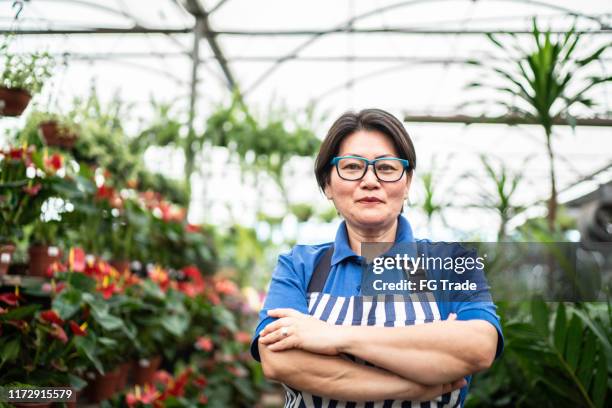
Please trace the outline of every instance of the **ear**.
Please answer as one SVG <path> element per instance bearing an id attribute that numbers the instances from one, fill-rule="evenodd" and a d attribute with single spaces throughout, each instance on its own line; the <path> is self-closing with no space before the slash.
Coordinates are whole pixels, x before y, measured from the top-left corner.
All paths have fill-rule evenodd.
<path id="1" fill-rule="evenodd" d="M 327 182 L 324 189 L 324 193 L 327 199 L 330 200 L 333 198 L 331 191 L 330 185 L 329 181 L 328 184 Z"/>
<path id="2" fill-rule="evenodd" d="M 409 173 L 406 182 L 406 188 L 404 196 L 404 200 L 407 200 L 409 196 L 409 192 L 411 184 L 412 178 L 412 173 Z"/>

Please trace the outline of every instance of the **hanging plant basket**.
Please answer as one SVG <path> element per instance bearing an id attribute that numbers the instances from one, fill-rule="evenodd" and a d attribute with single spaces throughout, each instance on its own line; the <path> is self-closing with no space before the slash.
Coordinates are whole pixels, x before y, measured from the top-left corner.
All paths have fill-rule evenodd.
<path id="1" fill-rule="evenodd" d="M 12 259 L 12 256 L 16 248 L 14 244 L 10 243 L 0 243 L 0 276 L 5 275 L 8 270 L 10 264 Z"/>
<path id="2" fill-rule="evenodd" d="M 20 116 L 27 107 L 31 99 L 31 94 L 26 90 L 18 88 L 8 88 L 0 86 L 0 116 Z"/>
<path id="3" fill-rule="evenodd" d="M 54 120 L 42 122 L 39 126 L 39 130 L 46 144 L 50 146 L 68 149 L 72 148 L 79 136 L 69 128 Z"/>

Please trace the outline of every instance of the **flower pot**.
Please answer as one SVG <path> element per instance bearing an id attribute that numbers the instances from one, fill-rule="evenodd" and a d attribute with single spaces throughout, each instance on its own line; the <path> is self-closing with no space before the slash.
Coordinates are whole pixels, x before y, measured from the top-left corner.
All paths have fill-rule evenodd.
<path id="1" fill-rule="evenodd" d="M 54 262 L 58 260 L 60 256 L 60 252 L 58 248 L 54 246 L 34 245 L 29 247 L 29 266 L 28 275 L 35 276 L 45 277 L 49 268 Z"/>
<path id="2" fill-rule="evenodd" d="M 5 275 L 11 262 L 13 254 L 16 248 L 14 244 L 10 243 L 4 243 L 0 245 L 0 276 Z"/>
<path id="3" fill-rule="evenodd" d="M 52 120 L 43 122 L 39 125 L 39 130 L 46 144 L 49 146 L 59 147 L 69 149 L 73 147 L 78 137 L 75 133 L 71 132 L 70 129 L 58 123 L 57 121 Z"/>
<path id="4" fill-rule="evenodd" d="M 112 260 L 108 263 L 112 266 L 121 274 L 123 274 L 127 269 L 128 273 L 131 270 L 130 267 L 131 264 L 129 260 Z"/>
<path id="5" fill-rule="evenodd" d="M 92 401 L 97 403 L 112 397 L 116 390 L 117 386 L 117 382 L 119 378 L 120 373 L 118 368 L 114 368 L 116 369 L 103 375 L 97 375 L 90 388 L 90 397 Z"/>
<path id="6" fill-rule="evenodd" d="M 154 375 L 161 363 L 161 356 L 156 356 L 148 358 L 150 359 L 143 358 L 135 362 L 133 369 L 134 383 L 137 385 L 143 385 L 146 383 L 152 383 L 153 381 Z"/>
<path id="7" fill-rule="evenodd" d="M 123 391 L 126 388 L 130 370 L 132 368 L 133 362 L 129 361 L 131 362 L 126 362 L 119 365 L 119 378 L 118 376 L 116 391 L 119 392 Z"/>
<path id="8" fill-rule="evenodd" d="M 0 87 L 0 116 L 17 116 L 21 115 L 28 105 L 31 99 L 30 93 L 23 89 L 15 88 L 10 88 Z"/>

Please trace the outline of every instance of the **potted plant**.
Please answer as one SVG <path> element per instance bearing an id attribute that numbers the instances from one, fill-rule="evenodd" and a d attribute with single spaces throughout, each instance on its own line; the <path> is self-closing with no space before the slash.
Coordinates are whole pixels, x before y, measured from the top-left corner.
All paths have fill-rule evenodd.
<path id="1" fill-rule="evenodd" d="M 0 115 L 5 116 L 19 116 L 25 109 L 29 103 L 33 95 L 40 92 L 46 80 L 52 76 L 51 70 L 53 63 L 52 57 L 47 52 L 39 53 L 32 53 L 24 56 L 20 56 L 13 54 L 9 51 L 9 40 L 5 40 L 0 46 L 0 55 L 3 55 L 4 62 L 0 76 Z"/>
<path id="2" fill-rule="evenodd" d="M 61 252 L 59 247 L 54 245 L 56 241 L 62 226 L 61 222 L 56 220 L 45 221 L 39 218 L 32 223 L 29 239 L 30 245 L 28 249 L 29 261 L 28 274 L 32 276 L 47 276 L 52 265 L 59 260 L 61 256 Z"/>
<path id="3" fill-rule="evenodd" d="M 40 206 L 47 193 L 47 189 L 43 187 L 45 181 L 36 170 L 41 169 L 41 156 L 31 148 L 23 147 L 21 148 L 10 148 L 0 152 L 0 275 L 5 274 L 15 249 L 15 241 L 23 237 L 23 227 L 40 215 Z"/>
<path id="4" fill-rule="evenodd" d="M 83 330 L 76 332 L 68 328 L 77 324 L 73 321 L 65 321 L 61 319 L 55 310 L 41 310 L 41 304 L 28 303 L 27 298 L 16 288 L 14 293 L 5 293 L 0 296 L 0 303 L 4 311 L 0 315 L 0 325 L 2 329 L 2 341 L 0 345 L 0 384 L 29 384 L 33 386 L 70 386 L 76 389 L 81 389 L 85 383 L 71 372 L 76 355 L 75 339 L 86 334 Z"/>
<path id="5" fill-rule="evenodd" d="M 80 129 L 79 127 L 70 116 L 64 116 L 57 114 L 47 114 L 45 118 L 39 122 L 38 129 L 47 146 L 51 146 L 68 149 L 72 148 L 76 142 L 79 136 Z"/>
<path id="6" fill-rule="evenodd" d="M 102 262 L 89 266 L 80 261 L 74 262 L 75 256 L 71 253 L 68 264 L 60 268 L 65 270 L 54 275 L 54 281 L 60 282 L 65 285 L 65 289 L 53 299 L 52 307 L 58 310 L 62 319 L 74 319 L 78 322 L 83 321 L 87 326 L 87 335 L 74 340 L 78 354 L 89 363 L 84 366 L 84 375 L 89 381 L 89 397 L 94 402 L 98 402 L 108 399 L 115 393 L 120 375 L 119 365 L 122 361 L 122 354 L 120 350 L 122 343 L 129 343 L 123 334 L 125 330 L 125 325 L 122 319 L 114 314 L 111 305 L 114 293 L 121 293 L 120 282 L 110 274 L 112 270 L 109 265 Z"/>

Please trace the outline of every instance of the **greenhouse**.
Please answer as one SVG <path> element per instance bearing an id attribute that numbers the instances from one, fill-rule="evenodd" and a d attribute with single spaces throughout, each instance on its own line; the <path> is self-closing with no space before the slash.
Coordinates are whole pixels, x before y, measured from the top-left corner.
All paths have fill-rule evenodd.
<path id="1" fill-rule="evenodd" d="M 494 0 L 294 1 L 202 0 L 0 0 L 0 407 L 612 407 L 612 9 L 607 1 Z"/>

